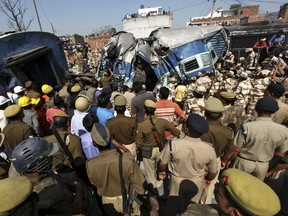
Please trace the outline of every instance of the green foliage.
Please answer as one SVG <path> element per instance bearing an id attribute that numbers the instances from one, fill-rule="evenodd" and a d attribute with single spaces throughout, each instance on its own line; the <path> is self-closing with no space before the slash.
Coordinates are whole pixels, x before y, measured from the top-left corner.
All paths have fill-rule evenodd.
<path id="1" fill-rule="evenodd" d="M 242 7 L 241 4 L 234 4 L 230 5 L 230 8 L 228 9 L 233 10 L 237 10 L 241 8 Z"/>

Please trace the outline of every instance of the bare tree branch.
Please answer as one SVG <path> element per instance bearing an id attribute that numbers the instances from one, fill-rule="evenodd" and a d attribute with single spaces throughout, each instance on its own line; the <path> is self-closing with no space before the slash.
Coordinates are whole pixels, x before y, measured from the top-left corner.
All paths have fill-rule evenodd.
<path id="1" fill-rule="evenodd" d="M 24 17 L 28 9 L 24 1 L 22 0 L 0 0 L 0 12 L 1 12 L 6 15 L 8 19 L 7 24 L 10 29 L 18 31 L 26 31 L 32 23 L 33 19 L 31 19 L 26 23 L 25 24 Z"/>

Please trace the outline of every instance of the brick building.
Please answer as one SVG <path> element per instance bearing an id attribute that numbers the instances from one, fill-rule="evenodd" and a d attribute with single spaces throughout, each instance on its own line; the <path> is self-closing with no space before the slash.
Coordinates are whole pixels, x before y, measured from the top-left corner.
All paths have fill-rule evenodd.
<path id="1" fill-rule="evenodd" d="M 288 22 L 288 3 L 287 3 L 282 6 L 280 8 L 278 15 L 278 19 L 280 19 L 284 22 Z"/>
<path id="2" fill-rule="evenodd" d="M 85 37 L 85 42 L 90 46 L 91 50 L 101 49 L 101 48 L 107 44 L 110 39 L 112 35 L 110 34 L 103 34 L 105 35 L 101 35 L 89 36 Z"/>
<path id="3" fill-rule="evenodd" d="M 233 9 L 229 10 L 219 9 L 213 12 L 212 17 L 211 14 L 210 14 L 205 17 L 196 17 L 192 18 L 190 22 L 189 21 L 188 26 L 195 25 L 220 24 L 218 25 L 230 25 L 248 23 L 255 22 L 264 21 L 264 17 L 259 15 L 259 9 L 260 5 L 254 5 L 252 6 L 244 6 L 237 9 Z"/>

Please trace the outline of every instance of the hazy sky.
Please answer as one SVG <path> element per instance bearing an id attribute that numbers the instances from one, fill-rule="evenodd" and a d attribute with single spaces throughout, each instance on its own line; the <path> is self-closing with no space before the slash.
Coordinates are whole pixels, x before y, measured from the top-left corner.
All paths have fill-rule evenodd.
<path id="1" fill-rule="evenodd" d="M 174 15 L 174 19 L 172 22 L 172 27 L 184 27 L 188 19 L 197 16 L 206 16 L 211 10 L 213 0 L 157 0 L 104 0 L 35 0 L 39 13 L 43 31 L 52 32 L 51 22 L 52 23 L 57 35 L 64 35 L 77 33 L 83 35 L 92 33 L 94 29 L 98 29 L 109 24 L 118 31 L 122 29 L 122 19 L 125 14 L 136 13 L 142 3 L 145 7 L 151 7 L 162 6 L 164 10 L 168 11 L 170 8 Z M 260 13 L 270 12 L 274 12 L 279 10 L 280 5 L 286 2 L 283 0 L 216 0 L 215 9 L 221 7 L 227 10 L 231 4 L 241 3 L 243 6 L 248 5 L 260 4 Z M 32 4 L 33 0 L 21 0 L 27 4 L 26 20 L 34 19 L 29 29 L 38 31 L 39 27 L 36 17 L 36 13 Z M 0 31 L 9 31 L 7 24 L 7 17 L 0 12 Z"/>

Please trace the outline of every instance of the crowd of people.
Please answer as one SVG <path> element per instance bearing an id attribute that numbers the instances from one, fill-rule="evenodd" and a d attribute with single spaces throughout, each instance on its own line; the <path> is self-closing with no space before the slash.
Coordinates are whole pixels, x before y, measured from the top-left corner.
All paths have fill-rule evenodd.
<path id="1" fill-rule="evenodd" d="M 65 80 L 60 88 L 43 83 L 40 91 L 35 89 L 32 81 L 27 81 L 0 98 L 0 190 L 2 195 L 0 207 L 0 214 L 9 215 L 167 215 L 177 215 L 185 212 L 185 215 L 287 215 L 288 139 L 287 127 L 288 120 L 287 93 L 288 53 L 278 43 L 273 45 L 257 46 L 260 51 L 251 48 L 246 50 L 246 54 L 236 65 L 232 51 L 222 57 L 222 68 L 218 68 L 214 73 L 201 73 L 196 77 L 180 82 L 174 77 L 169 77 L 167 86 L 156 85 L 154 93 L 145 89 L 145 75 L 135 80 L 131 88 L 124 85 L 121 89 L 113 80 L 113 70 L 109 69 L 88 83 L 83 79 Z"/>

